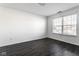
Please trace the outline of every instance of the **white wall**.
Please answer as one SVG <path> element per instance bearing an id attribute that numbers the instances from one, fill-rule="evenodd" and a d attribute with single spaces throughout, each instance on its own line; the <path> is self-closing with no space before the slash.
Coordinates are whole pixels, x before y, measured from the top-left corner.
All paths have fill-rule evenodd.
<path id="1" fill-rule="evenodd" d="M 0 48 L 2 46 L 18 43 L 25 42 L 38 39 L 43 38 L 46 36 L 46 18 L 41 16 L 34 15 L 23 11 L 18 11 L 20 10 L 13 9 L 2 7 L 0 7 Z"/>
<path id="2" fill-rule="evenodd" d="M 79 45 L 79 6 L 65 11 L 60 15 L 61 14 L 55 14 L 51 16 L 48 17 L 48 37 L 51 38 L 62 41 L 73 44 L 78 45 Z M 59 34 L 56 34 L 52 33 L 52 20 L 57 17 L 63 16 L 71 14 L 74 14 L 75 12 L 78 16 L 77 17 L 77 36 L 71 36 Z"/>

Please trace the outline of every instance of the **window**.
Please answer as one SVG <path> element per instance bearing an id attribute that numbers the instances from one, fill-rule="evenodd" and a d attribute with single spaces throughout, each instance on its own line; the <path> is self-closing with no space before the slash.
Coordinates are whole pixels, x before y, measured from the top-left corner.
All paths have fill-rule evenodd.
<path id="1" fill-rule="evenodd" d="M 76 35 L 77 34 L 76 31 L 77 18 L 77 15 L 75 14 L 73 15 L 71 15 L 58 18 L 54 19 L 53 20 L 53 33 L 63 34 L 68 35 Z"/>

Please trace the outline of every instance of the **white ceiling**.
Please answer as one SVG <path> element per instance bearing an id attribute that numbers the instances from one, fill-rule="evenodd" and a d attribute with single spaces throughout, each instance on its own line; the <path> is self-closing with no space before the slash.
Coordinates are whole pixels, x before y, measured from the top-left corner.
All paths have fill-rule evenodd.
<path id="1" fill-rule="evenodd" d="M 59 11 L 61 11 L 66 10 L 79 5 L 79 3 L 46 3 L 46 5 L 42 6 L 37 3 L 0 3 L 1 6 L 10 7 L 8 8 L 13 8 L 21 10 L 35 14 L 44 16 L 48 16 L 56 13 Z"/>

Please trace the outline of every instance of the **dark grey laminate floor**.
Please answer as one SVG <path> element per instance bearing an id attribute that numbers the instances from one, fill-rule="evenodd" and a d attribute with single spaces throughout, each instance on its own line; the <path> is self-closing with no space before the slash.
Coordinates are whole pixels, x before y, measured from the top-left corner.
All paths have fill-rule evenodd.
<path id="1" fill-rule="evenodd" d="M 57 41 L 53 39 L 47 38 L 43 38 L 45 39 L 41 39 L 27 42 L 16 44 L 3 47 L 0 48 L 0 55 L 13 56 L 78 56 L 79 54 L 79 46 L 74 45 L 66 43 L 59 41 Z"/>

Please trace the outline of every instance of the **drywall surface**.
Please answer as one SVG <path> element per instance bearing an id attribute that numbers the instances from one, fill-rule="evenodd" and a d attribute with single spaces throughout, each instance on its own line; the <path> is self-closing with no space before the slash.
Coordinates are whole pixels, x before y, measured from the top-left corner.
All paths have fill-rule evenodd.
<path id="1" fill-rule="evenodd" d="M 65 11 L 62 11 L 64 12 L 60 14 L 56 14 L 48 17 L 48 37 L 51 38 L 62 41 L 73 44 L 78 45 L 79 45 L 79 7 L 76 7 Z M 62 16 L 70 15 L 71 14 L 77 14 L 77 36 L 71 36 L 59 34 L 56 34 L 52 33 L 52 20 L 55 18 Z"/>
<path id="2" fill-rule="evenodd" d="M 4 7 L 1 7 L 0 5 L 0 47 L 3 46 L 12 44 L 24 42 L 38 39 L 43 38 L 46 36 L 46 18 L 41 16 L 35 15 L 22 11 L 16 9 L 12 9 Z"/>

